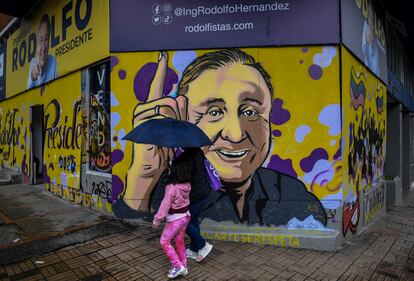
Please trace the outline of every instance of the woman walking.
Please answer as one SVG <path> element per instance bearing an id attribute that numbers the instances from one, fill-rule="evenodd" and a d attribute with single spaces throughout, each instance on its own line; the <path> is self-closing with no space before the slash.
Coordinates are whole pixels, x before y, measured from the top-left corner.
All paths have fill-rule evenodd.
<path id="1" fill-rule="evenodd" d="M 170 172 L 168 179 L 168 183 L 165 189 L 165 194 L 158 211 L 154 217 L 153 223 L 153 227 L 157 228 L 162 220 L 166 217 L 166 223 L 160 239 L 160 243 L 172 266 L 168 274 L 168 278 L 175 278 L 180 275 L 188 275 L 186 251 L 184 241 L 185 230 L 190 220 L 189 203 L 189 196 L 191 188 L 190 180 L 191 181 L 193 165 L 191 158 L 184 155 L 173 160 Z M 173 239 L 175 243 L 176 249 L 170 244 Z"/>

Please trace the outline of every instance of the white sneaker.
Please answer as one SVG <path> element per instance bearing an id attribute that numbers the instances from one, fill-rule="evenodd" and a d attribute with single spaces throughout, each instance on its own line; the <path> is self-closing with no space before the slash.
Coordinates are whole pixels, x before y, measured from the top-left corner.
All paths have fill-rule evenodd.
<path id="1" fill-rule="evenodd" d="M 187 258 L 190 258 L 196 260 L 198 256 L 198 253 L 194 251 L 193 251 L 190 249 L 186 249 L 186 254 Z"/>
<path id="2" fill-rule="evenodd" d="M 168 278 L 172 279 L 177 277 L 184 274 L 182 273 L 185 273 L 186 269 L 186 268 L 182 266 L 179 268 L 175 268 L 173 267 L 169 272 L 167 276 Z"/>
<path id="3" fill-rule="evenodd" d="M 202 261 L 205 257 L 209 254 L 213 247 L 213 245 L 212 245 L 207 242 L 206 241 L 206 245 L 203 248 L 198 251 L 198 256 L 196 260 L 198 262 Z"/>
<path id="4" fill-rule="evenodd" d="M 185 267 L 185 269 L 183 273 L 181 274 L 184 276 L 188 275 L 188 267 Z M 169 271 L 170 272 L 175 268 L 172 266 Z"/>

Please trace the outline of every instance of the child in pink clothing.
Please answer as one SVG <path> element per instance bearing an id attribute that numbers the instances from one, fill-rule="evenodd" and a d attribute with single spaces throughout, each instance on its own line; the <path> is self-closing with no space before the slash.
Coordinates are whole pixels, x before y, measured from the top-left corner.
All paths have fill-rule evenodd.
<path id="1" fill-rule="evenodd" d="M 157 228 L 162 220 L 166 217 L 166 224 L 164 228 L 160 239 L 160 243 L 170 262 L 172 267 L 167 276 L 170 278 L 174 278 L 180 275 L 188 275 L 186 251 L 184 241 L 185 230 L 190 220 L 189 205 L 189 195 L 191 188 L 190 182 L 192 175 L 193 164 L 190 157 L 180 157 L 173 160 L 168 180 L 168 184 L 165 189 L 165 194 L 158 211 L 154 217 L 153 222 L 153 227 Z M 171 244 L 171 240 L 174 240 L 176 247 L 176 251 Z"/>

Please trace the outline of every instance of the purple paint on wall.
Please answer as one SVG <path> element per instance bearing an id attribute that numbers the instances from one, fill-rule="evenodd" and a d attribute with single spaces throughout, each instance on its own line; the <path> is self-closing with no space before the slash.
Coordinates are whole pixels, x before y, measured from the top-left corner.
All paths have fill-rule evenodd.
<path id="1" fill-rule="evenodd" d="M 272 133 L 272 135 L 276 137 L 280 137 L 282 134 L 280 130 L 273 130 Z"/>
<path id="2" fill-rule="evenodd" d="M 43 166 L 43 182 L 46 183 L 50 183 L 50 181 L 51 183 L 50 178 L 47 173 L 47 168 L 45 164 Z"/>
<path id="3" fill-rule="evenodd" d="M 151 82 L 155 74 L 157 67 L 157 63 L 148 63 L 142 67 L 137 73 L 134 79 L 134 92 L 137 99 L 141 102 L 145 102 L 148 96 Z M 173 87 L 178 81 L 178 75 L 170 68 L 168 68 L 164 85 L 163 96 L 168 95 L 171 91 Z"/>
<path id="4" fill-rule="evenodd" d="M 124 154 L 122 150 L 118 149 L 117 149 L 113 151 L 112 152 L 111 156 L 112 162 L 112 166 L 113 166 L 123 160 L 124 156 Z"/>
<path id="5" fill-rule="evenodd" d="M 294 177 L 297 177 L 297 174 L 294 169 L 292 165 L 292 160 L 290 159 L 282 159 L 277 155 L 273 155 L 271 158 L 269 163 L 267 167 L 269 168 L 280 172 Z"/>
<path id="6" fill-rule="evenodd" d="M 28 168 L 26 162 L 26 154 L 24 154 L 21 166 L 21 170 L 24 175 L 28 175 Z"/>
<path id="7" fill-rule="evenodd" d="M 317 161 L 323 159 L 328 160 L 329 156 L 326 150 L 322 148 L 316 148 L 318 149 L 314 149 L 308 157 L 304 158 L 300 161 L 300 166 L 302 170 L 306 173 L 308 173 L 312 171 L 313 167 Z"/>
<path id="8" fill-rule="evenodd" d="M 26 127 L 23 139 L 25 140 L 25 144 L 27 144 L 27 134 L 28 130 Z M 24 150 L 24 148 L 21 149 Z"/>
<path id="9" fill-rule="evenodd" d="M 124 184 L 120 178 L 116 175 L 112 175 L 112 196 L 107 200 L 111 203 L 115 203 L 118 199 L 119 196 L 122 192 L 124 188 Z"/>
<path id="10" fill-rule="evenodd" d="M 116 175 L 112 174 L 112 194 L 110 198 L 107 200 L 111 203 L 115 203 L 122 192 L 124 188 L 124 184 L 120 178 Z M 112 168 L 116 164 L 120 162 L 124 159 L 124 154 L 122 150 L 118 149 L 117 149 L 113 151 L 112 152 L 111 156 L 112 162 Z"/>
<path id="11" fill-rule="evenodd" d="M 119 63 L 119 59 L 115 56 L 110 56 L 110 70 L 112 71 L 113 68 Z"/>
<path id="12" fill-rule="evenodd" d="M 349 136 L 349 140 L 350 146 L 353 142 L 354 136 L 354 127 L 353 123 L 351 123 L 349 129 L 350 131 Z"/>
<path id="13" fill-rule="evenodd" d="M 121 80 L 124 80 L 126 77 L 126 71 L 122 69 L 118 71 L 118 75 Z"/>
<path id="14" fill-rule="evenodd" d="M 319 65 L 313 64 L 309 67 L 308 73 L 309 72 L 310 77 L 315 80 L 319 80 L 322 76 L 323 72 L 321 67 Z"/>
<path id="15" fill-rule="evenodd" d="M 283 100 L 276 98 L 272 103 L 272 107 L 270 117 L 271 124 L 272 123 L 276 125 L 281 125 L 287 122 L 290 118 L 290 112 L 287 110 L 283 108 Z"/>
<path id="16" fill-rule="evenodd" d="M 334 160 L 340 159 L 342 155 L 341 150 L 341 148 L 339 148 L 333 157 Z"/>

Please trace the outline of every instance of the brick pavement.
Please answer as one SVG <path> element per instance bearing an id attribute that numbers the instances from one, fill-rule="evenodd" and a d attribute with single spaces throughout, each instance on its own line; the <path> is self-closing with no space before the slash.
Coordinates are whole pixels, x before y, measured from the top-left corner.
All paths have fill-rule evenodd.
<path id="1" fill-rule="evenodd" d="M 202 264 L 189 260 L 189 275 L 178 280 L 340 280 L 344 281 L 357 280 L 414 280 L 414 192 L 403 204 L 390 210 L 366 231 L 352 240 L 345 243 L 343 249 L 333 252 L 324 252 L 309 250 L 288 249 L 269 246 L 213 241 L 214 247 L 209 257 Z M 0 280 L 89 280 L 166 280 L 166 274 L 169 264 L 158 243 L 160 231 L 155 232 L 146 226 L 134 230 L 103 237 L 80 244 L 69 246 L 43 256 L 28 259 L 18 263 L 0 267 Z"/>

